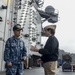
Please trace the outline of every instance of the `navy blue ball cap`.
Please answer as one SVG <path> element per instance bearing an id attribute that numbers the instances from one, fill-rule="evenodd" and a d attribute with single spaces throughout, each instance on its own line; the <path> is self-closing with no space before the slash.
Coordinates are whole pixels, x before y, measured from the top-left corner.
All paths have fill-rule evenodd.
<path id="1" fill-rule="evenodd" d="M 17 30 L 20 31 L 18 30 L 23 30 L 23 27 L 22 29 L 20 24 L 16 24 L 18 25 L 14 25 L 13 30 L 13 31 Z"/>

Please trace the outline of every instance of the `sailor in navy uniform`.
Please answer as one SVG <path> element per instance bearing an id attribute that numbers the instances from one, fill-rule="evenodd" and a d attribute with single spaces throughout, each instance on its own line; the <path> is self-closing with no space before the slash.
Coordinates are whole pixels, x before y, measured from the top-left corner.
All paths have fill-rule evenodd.
<path id="1" fill-rule="evenodd" d="M 6 42 L 4 53 L 4 60 L 6 64 L 6 75 L 16 75 L 17 72 L 17 75 L 23 75 L 23 61 L 26 60 L 26 55 L 27 51 L 26 50 L 25 43 L 23 42 L 24 41 L 19 38 L 21 31 L 22 30 L 21 25 L 18 24 L 13 27 L 14 36 L 13 36 L 9 38 L 8 39 Z"/>

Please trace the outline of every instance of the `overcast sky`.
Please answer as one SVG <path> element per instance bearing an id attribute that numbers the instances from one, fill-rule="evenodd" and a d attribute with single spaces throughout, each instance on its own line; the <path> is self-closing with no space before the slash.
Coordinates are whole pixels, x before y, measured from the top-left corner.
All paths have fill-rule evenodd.
<path id="1" fill-rule="evenodd" d="M 65 50 L 67 52 L 75 53 L 75 7 L 74 9 L 75 5 L 75 1 L 73 0 L 44 0 L 44 4 L 43 9 L 47 6 L 50 5 L 54 7 L 55 9 L 59 10 L 59 14 L 60 20 L 57 24 L 56 22 L 57 27 L 56 30 L 56 34 L 55 34 L 59 41 L 60 46 L 58 47 L 61 49 Z M 46 43 L 44 42 L 46 41 L 44 37 L 42 40 L 42 43 Z M 44 26 L 50 23 L 46 22 L 42 25 Z"/>

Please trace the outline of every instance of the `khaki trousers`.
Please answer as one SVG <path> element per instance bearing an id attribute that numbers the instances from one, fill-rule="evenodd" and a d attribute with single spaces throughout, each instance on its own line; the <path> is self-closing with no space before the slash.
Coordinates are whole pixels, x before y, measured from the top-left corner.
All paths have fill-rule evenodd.
<path id="1" fill-rule="evenodd" d="M 55 75 L 55 73 L 57 69 L 57 61 L 52 61 L 44 63 L 44 67 L 45 75 Z"/>

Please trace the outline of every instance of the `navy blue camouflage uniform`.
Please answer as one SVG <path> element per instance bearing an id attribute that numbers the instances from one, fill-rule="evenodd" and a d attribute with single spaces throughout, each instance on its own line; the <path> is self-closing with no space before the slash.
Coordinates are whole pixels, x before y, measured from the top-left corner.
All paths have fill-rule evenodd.
<path id="1" fill-rule="evenodd" d="M 9 38 L 6 42 L 4 54 L 4 60 L 6 63 L 7 64 L 11 62 L 12 64 L 12 66 L 10 67 L 6 65 L 6 75 L 16 75 L 16 73 L 19 73 L 17 75 L 23 75 L 23 57 L 27 56 L 26 55 L 26 50 L 24 42 L 19 38 L 17 38 L 13 36 L 14 37 Z"/>

